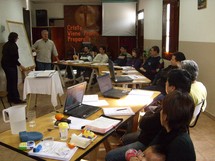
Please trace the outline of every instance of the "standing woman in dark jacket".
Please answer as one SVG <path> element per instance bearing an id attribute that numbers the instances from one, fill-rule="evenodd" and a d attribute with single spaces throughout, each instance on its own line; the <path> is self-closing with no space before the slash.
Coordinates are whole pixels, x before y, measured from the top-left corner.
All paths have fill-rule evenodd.
<path id="1" fill-rule="evenodd" d="M 14 32 L 11 32 L 8 37 L 8 42 L 7 42 L 3 45 L 2 56 L 1 64 L 3 69 L 5 73 L 7 82 L 8 102 L 14 103 L 16 104 L 23 103 L 25 102 L 21 100 L 20 97 L 18 90 L 18 85 L 17 87 L 18 81 L 18 75 L 17 66 L 19 67 L 21 71 L 25 70 L 25 69 L 20 63 L 18 60 L 19 59 L 18 48 L 16 42 L 18 39 L 18 34 Z"/>

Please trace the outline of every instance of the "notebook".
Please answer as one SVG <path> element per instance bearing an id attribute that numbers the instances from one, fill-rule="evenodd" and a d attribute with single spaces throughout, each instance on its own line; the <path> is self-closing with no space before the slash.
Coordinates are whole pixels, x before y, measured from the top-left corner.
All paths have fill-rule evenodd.
<path id="1" fill-rule="evenodd" d="M 101 92 L 104 97 L 117 98 L 119 99 L 120 98 L 128 94 L 130 92 L 128 91 L 118 89 L 114 89 L 112 85 L 112 84 L 109 74 L 107 74 L 97 77 L 97 81 Z"/>
<path id="2" fill-rule="evenodd" d="M 114 65 L 114 63 L 109 59 L 108 61 L 109 67 L 111 78 L 115 83 L 122 82 L 131 82 L 134 80 L 128 76 L 115 76 Z"/>
<path id="3" fill-rule="evenodd" d="M 88 105 L 82 104 L 83 97 L 86 89 L 87 83 L 88 82 L 84 82 L 67 88 L 67 94 L 64 109 L 64 114 L 71 116 L 77 117 L 80 118 L 86 118 L 91 115 L 97 111 L 101 109 L 100 107 Z"/>

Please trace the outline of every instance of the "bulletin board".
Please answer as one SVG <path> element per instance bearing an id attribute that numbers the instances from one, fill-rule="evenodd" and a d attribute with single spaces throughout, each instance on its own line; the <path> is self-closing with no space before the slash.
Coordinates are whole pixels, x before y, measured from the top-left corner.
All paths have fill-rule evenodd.
<path id="1" fill-rule="evenodd" d="M 7 21 L 7 25 L 8 25 L 9 32 L 16 32 L 18 34 L 18 38 L 19 38 L 17 42 L 16 42 L 18 46 L 19 57 L 19 61 L 24 67 L 28 69 L 32 69 L 35 68 L 35 64 L 34 59 L 32 55 L 32 50 L 30 46 L 30 44 L 28 40 L 27 34 L 23 23 L 10 21 Z"/>

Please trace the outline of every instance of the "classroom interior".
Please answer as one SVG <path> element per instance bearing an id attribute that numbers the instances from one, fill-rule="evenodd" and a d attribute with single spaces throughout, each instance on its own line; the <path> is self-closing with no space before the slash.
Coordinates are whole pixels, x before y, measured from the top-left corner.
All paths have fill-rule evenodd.
<path id="1" fill-rule="evenodd" d="M 214 106 L 215 100 L 215 91 L 214 84 L 215 76 L 213 73 L 213 68 L 215 68 L 214 60 L 215 44 L 215 20 L 215 0 L 207 0 L 206 8 L 198 9 L 198 0 L 179 0 L 180 2 L 179 8 L 178 41 L 178 51 L 185 53 L 187 59 L 191 59 L 197 62 L 200 70 L 198 78 L 206 87 L 208 92 L 207 99 L 207 107 L 204 113 L 201 114 L 196 126 L 189 131 L 195 147 L 197 157 L 197 161 L 210 161 L 214 160 L 215 156 L 214 152 L 215 148 L 215 144 L 214 140 L 215 134 L 215 110 Z M 65 29 L 64 22 L 70 17 L 65 17 L 65 10 L 64 6 L 71 6 L 75 7 L 83 5 L 99 6 L 100 11 L 102 8 L 102 3 L 109 1 L 107 0 L 81 0 L 32 0 L 28 1 L 24 0 L 0 0 L 1 19 L 0 20 L 0 59 L 2 54 L 2 45 L 7 41 L 7 37 L 9 33 L 7 21 L 11 21 L 24 23 L 25 21 L 28 26 L 30 35 L 30 40 L 31 44 L 37 40 L 40 36 L 40 31 L 43 29 L 48 29 L 51 33 L 52 39 L 56 39 L 61 59 L 69 59 L 72 53 L 71 46 L 64 41 L 65 39 Z M 156 45 L 162 48 L 162 25 L 163 1 L 155 0 L 139 0 L 137 1 L 131 0 L 137 3 L 137 11 L 144 11 L 144 22 L 141 29 L 142 34 L 139 38 L 143 38 L 138 41 L 136 36 L 101 36 L 99 40 L 93 40 L 95 44 L 108 46 L 112 59 L 116 58 L 119 51 L 120 45 L 127 44 L 130 50 L 138 45 L 147 51 L 151 46 Z M 53 108 L 48 100 L 49 96 L 39 96 L 40 98 L 38 102 L 37 117 L 44 115 L 53 111 Z M 47 25 L 38 25 L 37 19 L 36 10 L 44 11 L 45 10 L 47 14 Z M 1 79 L 0 90 L 2 91 L 6 91 L 6 82 L 4 72 L 0 66 L 0 81 Z M 113 148 L 117 147 L 119 136 L 116 134 L 111 137 L 110 141 Z M 4 123 L 3 122 L 2 116 L 0 116 L 0 124 L 1 122 L 0 132 L 2 132 L 9 129 L 9 125 Z M 98 160 L 103 161 L 106 153 L 104 148 L 101 144 Z M 22 77 L 19 73 L 19 89 L 21 96 L 23 91 L 23 86 Z M 24 11 L 28 6 L 29 8 L 28 12 L 30 21 L 24 20 L 23 15 Z M 98 87 L 90 90 L 89 93 L 93 94 L 99 91 Z M 165 59 L 165 66 L 169 65 L 169 61 Z M 9 108 L 6 98 L 2 99 Z M 75 45 L 76 50 L 80 50 L 80 44 L 76 47 Z M 62 97 L 62 102 L 65 102 L 65 94 Z M 114 0 L 122 4 L 122 0 Z M 73 85 L 69 82 L 65 85 L 67 86 Z M 0 109 L 3 110 L 2 104 L 0 102 Z M 88 159 L 86 156 L 83 161 Z"/>

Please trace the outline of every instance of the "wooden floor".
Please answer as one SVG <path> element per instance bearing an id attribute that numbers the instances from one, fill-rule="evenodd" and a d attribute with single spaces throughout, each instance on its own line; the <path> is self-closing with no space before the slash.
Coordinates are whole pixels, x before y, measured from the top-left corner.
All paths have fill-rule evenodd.
<path id="1" fill-rule="evenodd" d="M 202 113 L 197 124 L 194 128 L 190 129 L 191 138 L 192 138 L 194 144 L 197 157 L 197 161 L 215 161 L 215 121 L 212 119 L 206 114 Z M 47 113 L 49 113 L 53 111 L 53 107 L 51 105 L 50 96 L 44 95 L 39 95 L 38 97 L 37 108 L 36 106 L 37 117 L 41 116 Z M 113 135 L 115 136 L 111 136 L 109 140 L 111 143 L 112 148 L 116 148 L 118 146 L 119 140 L 119 135 Z M 104 160 L 106 153 L 104 148 L 103 145 L 100 145 L 99 152 L 98 161 L 104 161 Z M 0 124 L 1 124 L 0 128 L 0 132 L 4 131 L 9 129 L 9 124 L 3 122 L 1 113 L 0 116 Z M 97 89 L 96 87 L 92 89 L 90 93 L 94 93 L 98 92 L 98 87 Z M 66 101 L 65 100 L 65 96 L 64 94 L 61 98 L 62 102 Z M 20 95 L 22 95 L 22 84 L 20 87 Z M 8 105 L 5 98 L 4 101 L 5 102 L 7 107 L 9 107 L 9 103 Z M 1 103 L 0 104 L 0 110 L 2 111 L 3 107 Z M 35 108 L 33 104 L 32 104 L 31 108 Z M 83 158 L 82 161 L 87 160 L 87 156 L 84 160 Z M 61 108 L 61 106 L 58 106 L 57 109 Z M 68 87 L 72 84 L 67 84 Z M 34 96 L 33 99 L 34 101 Z"/>

